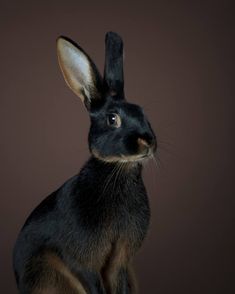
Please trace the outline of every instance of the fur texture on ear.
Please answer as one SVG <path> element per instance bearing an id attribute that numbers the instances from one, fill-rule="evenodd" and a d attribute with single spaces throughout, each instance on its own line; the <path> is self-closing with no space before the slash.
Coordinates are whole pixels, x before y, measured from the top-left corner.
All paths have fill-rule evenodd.
<path id="1" fill-rule="evenodd" d="M 102 91 L 102 80 L 98 71 L 95 65 L 90 58 L 81 47 L 80 47 L 72 41 L 67 38 L 63 37 L 59 37 L 57 40 L 57 51 L 59 64 L 63 74 L 65 80 L 68 85 L 77 96 L 81 98 L 87 108 L 90 109 L 91 105 L 94 100 L 100 100 L 102 97 L 101 93 Z"/>
<path id="2" fill-rule="evenodd" d="M 105 39 L 105 58 L 104 79 L 104 83 L 106 92 L 112 96 L 114 96 L 118 99 L 124 99 L 124 84 L 123 61 L 123 42 L 120 36 L 113 32 L 107 32 Z"/>

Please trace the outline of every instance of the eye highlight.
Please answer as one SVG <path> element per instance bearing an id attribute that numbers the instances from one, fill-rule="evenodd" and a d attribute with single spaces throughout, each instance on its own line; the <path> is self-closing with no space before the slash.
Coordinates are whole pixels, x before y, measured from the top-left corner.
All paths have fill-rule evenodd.
<path id="1" fill-rule="evenodd" d="M 109 113 L 107 116 L 107 123 L 108 125 L 113 127 L 118 128 L 121 126 L 121 119 L 119 115 L 115 113 Z"/>

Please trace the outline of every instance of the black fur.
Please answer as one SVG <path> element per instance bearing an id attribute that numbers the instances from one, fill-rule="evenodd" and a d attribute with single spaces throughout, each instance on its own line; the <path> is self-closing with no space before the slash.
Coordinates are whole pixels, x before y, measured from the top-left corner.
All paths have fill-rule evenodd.
<path id="1" fill-rule="evenodd" d="M 92 155 L 80 172 L 65 183 L 56 191 L 49 196 L 31 213 L 21 231 L 17 240 L 14 251 L 14 269 L 20 294 L 39 293 L 48 293 L 52 288 L 55 293 L 80 293 L 71 283 L 63 272 L 64 267 L 80 283 L 86 293 L 135 293 L 135 287 L 130 269 L 133 256 L 140 247 L 148 229 L 150 214 L 149 206 L 145 188 L 141 177 L 142 167 L 141 157 L 133 160 L 133 156 L 148 157 L 156 148 L 156 138 L 147 119 L 139 106 L 128 103 L 124 100 L 122 65 L 119 59 L 119 52 L 122 56 L 122 42 L 119 36 L 109 33 L 106 38 L 107 50 L 111 50 L 114 55 L 114 64 L 111 64 L 110 52 L 106 53 L 109 59 L 106 63 L 104 87 L 110 90 L 98 93 L 102 96 L 102 103 L 95 103 L 90 109 L 91 126 L 89 134 L 89 147 Z M 108 119 L 111 113 L 117 114 L 121 121 L 121 127 L 109 126 Z M 145 141 L 144 145 L 140 146 L 139 139 Z M 110 74 L 114 69 L 113 78 Z M 114 90 L 116 94 L 111 96 Z"/>
<path id="2" fill-rule="evenodd" d="M 104 84 L 107 91 L 113 93 L 114 95 L 115 93 L 117 98 L 122 99 L 124 98 L 124 86 L 123 63 L 123 44 L 122 40 L 119 35 L 116 34 L 116 33 L 110 32 L 106 34 L 105 42 L 106 46 L 105 66 L 104 73 Z"/>

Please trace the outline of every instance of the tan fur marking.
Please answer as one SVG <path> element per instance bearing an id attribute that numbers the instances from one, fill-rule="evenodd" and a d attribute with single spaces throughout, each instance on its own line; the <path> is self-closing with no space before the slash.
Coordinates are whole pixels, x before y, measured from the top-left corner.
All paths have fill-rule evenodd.
<path id="1" fill-rule="evenodd" d="M 130 284 L 131 293 L 133 294 L 137 294 L 138 292 L 138 285 L 135 273 L 133 269 L 133 267 L 130 263 L 128 266 L 129 286 Z"/>
<path id="2" fill-rule="evenodd" d="M 125 156 L 125 155 L 116 156 L 112 156 L 102 157 L 97 150 L 94 149 L 90 151 L 92 152 L 92 153 L 96 158 L 101 160 L 105 162 L 121 162 L 123 163 L 134 162 L 146 160 L 147 157 L 142 154 L 134 155 Z"/>
<path id="3" fill-rule="evenodd" d="M 37 289 L 32 292 L 32 294 L 58 294 L 58 290 L 54 289 L 56 288 L 51 288 L 47 287 L 46 289 Z"/>
<path id="4" fill-rule="evenodd" d="M 142 146 L 147 147 L 149 147 L 149 145 L 144 139 L 140 138 L 137 139 L 138 144 L 142 147 Z"/>
<path id="5" fill-rule="evenodd" d="M 57 271 L 64 276 L 71 286 L 72 287 L 77 290 L 79 294 L 87 294 L 87 292 L 84 288 L 80 282 L 71 272 L 62 261 L 61 259 L 54 254 L 52 253 L 47 253 L 46 255 L 46 259 L 49 264 Z"/>
<path id="6" fill-rule="evenodd" d="M 117 92 L 113 90 L 111 90 L 110 93 L 111 96 L 116 96 L 117 94 Z"/>
<path id="7" fill-rule="evenodd" d="M 106 263 L 103 268 L 102 270 L 102 274 L 103 280 L 105 287 L 108 291 L 108 293 L 114 293 L 113 291 L 117 286 L 116 281 L 117 283 L 117 277 L 120 269 L 123 267 L 125 268 L 127 264 L 129 255 L 128 248 L 127 244 L 125 240 L 121 239 L 114 244 L 113 245 L 110 254 L 107 259 Z"/>

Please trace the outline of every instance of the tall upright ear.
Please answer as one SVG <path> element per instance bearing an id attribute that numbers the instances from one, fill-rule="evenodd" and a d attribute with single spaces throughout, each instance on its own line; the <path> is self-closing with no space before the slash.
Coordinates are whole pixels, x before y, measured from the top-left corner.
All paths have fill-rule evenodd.
<path id="1" fill-rule="evenodd" d="M 119 99 L 124 99 L 124 85 L 123 62 L 123 42 L 120 36 L 113 32 L 107 32 L 105 39 L 105 58 L 104 79 L 104 83 L 106 91 L 109 94 Z"/>
<path id="2" fill-rule="evenodd" d="M 63 37 L 59 37 L 57 40 L 57 51 L 59 64 L 63 74 L 65 80 L 68 85 L 77 96 L 81 98 L 81 99 L 89 110 L 93 101 L 102 100 L 102 80 L 100 75 L 95 65 L 90 58 L 81 47 L 80 47 L 72 41 L 67 38 Z"/>

